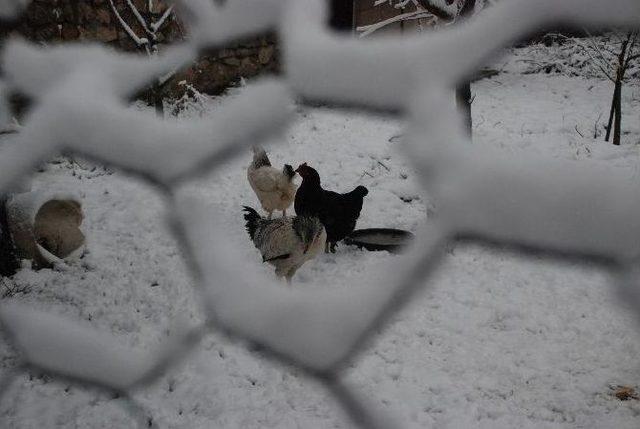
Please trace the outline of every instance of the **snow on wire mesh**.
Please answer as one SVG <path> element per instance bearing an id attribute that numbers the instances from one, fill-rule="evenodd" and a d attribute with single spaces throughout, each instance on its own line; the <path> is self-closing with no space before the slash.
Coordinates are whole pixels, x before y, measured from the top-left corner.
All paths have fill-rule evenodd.
<path id="1" fill-rule="evenodd" d="M 568 23 L 589 26 L 640 26 L 640 3 L 636 0 L 506 0 L 475 19 L 440 32 L 392 40 L 358 40 L 329 31 L 325 0 L 229 0 L 219 7 L 208 0 L 182 0 L 176 7 L 189 30 L 189 40 L 151 58 L 115 53 L 101 46 L 70 44 L 45 49 L 16 39 L 7 42 L 2 53 L 2 88 L 24 92 L 36 102 L 20 133 L 0 151 L 0 193 L 5 193 L 41 162 L 59 153 L 77 153 L 120 168 L 157 186 L 166 196 L 171 209 L 170 228 L 181 245 L 206 311 L 206 324 L 193 329 L 177 322 L 172 336 L 156 350 L 143 351 L 121 345 L 113 336 L 8 300 L 0 306 L 0 323 L 20 354 L 22 364 L 0 382 L 0 400 L 21 368 L 33 367 L 81 384 L 118 392 L 131 401 L 134 418 L 143 426 L 147 419 L 129 394 L 157 379 L 191 351 L 204 334 L 214 329 L 261 346 L 272 358 L 301 368 L 327 386 L 356 424 L 369 428 L 396 426 L 390 415 L 380 416 L 341 381 L 341 370 L 361 352 L 370 336 L 422 286 L 440 262 L 444 245 L 450 240 L 469 239 L 563 257 L 595 259 L 614 272 L 618 288 L 640 308 L 640 288 L 636 268 L 640 254 L 640 191 L 612 172 L 546 160 L 517 160 L 469 146 L 453 103 L 452 88 L 471 74 L 490 56 L 519 37 L 549 24 Z M 178 185 L 216 168 L 249 146 L 283 131 L 291 117 L 292 98 L 401 112 L 409 119 L 403 150 L 413 164 L 422 185 L 436 201 L 438 212 L 418 235 L 410 253 L 375 285 L 360 285 L 343 290 L 288 290 L 239 266 L 222 229 L 204 202 L 179 196 Z M 195 59 L 198 53 L 267 30 L 278 30 L 284 53 L 285 77 L 259 82 L 248 87 L 241 97 L 227 102 L 214 117 L 165 122 L 149 113 L 126 110 L 127 99 L 151 81 Z M 18 12 L 23 1 L 0 1 L 2 18 Z"/>

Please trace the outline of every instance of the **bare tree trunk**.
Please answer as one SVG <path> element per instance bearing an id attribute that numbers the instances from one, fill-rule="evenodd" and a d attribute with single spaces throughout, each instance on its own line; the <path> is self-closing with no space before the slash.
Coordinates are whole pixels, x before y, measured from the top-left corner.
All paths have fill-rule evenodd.
<path id="1" fill-rule="evenodd" d="M 609 118 L 608 120 L 608 124 L 606 128 L 607 132 L 606 130 L 605 140 L 607 143 L 610 139 L 610 137 L 613 125 L 613 122 L 616 110 L 616 104 L 619 86 L 618 86 L 616 82 L 612 99 Z"/>
<path id="2" fill-rule="evenodd" d="M 622 99 L 621 95 L 622 89 L 622 83 L 620 79 L 616 84 L 615 95 L 614 99 L 615 105 L 614 125 L 613 144 L 616 145 L 620 145 L 621 141 L 621 130 L 622 108 Z"/>
<path id="3" fill-rule="evenodd" d="M 456 88 L 456 104 L 460 113 L 464 119 L 465 129 L 469 137 L 472 137 L 472 115 L 471 106 L 472 102 L 471 87 L 471 82 L 466 82 Z"/>
<path id="4" fill-rule="evenodd" d="M 616 69 L 614 87 L 614 91 L 605 141 L 609 141 L 613 127 L 613 145 L 620 145 L 621 141 L 622 102 L 622 86 L 627 69 L 629 65 L 629 60 L 628 56 L 632 56 L 633 46 L 636 41 L 636 36 L 635 32 L 630 32 L 622 43 L 620 52 L 618 55 L 618 63 Z M 628 45 L 631 43 L 631 47 Z"/>
<path id="5" fill-rule="evenodd" d="M 15 274 L 19 267 L 19 263 L 16 256 L 14 246 L 9 232 L 6 205 L 6 198 L 2 197 L 0 200 L 0 276 L 7 277 Z"/>
<path id="6" fill-rule="evenodd" d="M 164 118 L 164 102 L 162 94 L 162 87 L 156 79 L 152 85 L 151 94 L 156 114 L 160 118 Z"/>

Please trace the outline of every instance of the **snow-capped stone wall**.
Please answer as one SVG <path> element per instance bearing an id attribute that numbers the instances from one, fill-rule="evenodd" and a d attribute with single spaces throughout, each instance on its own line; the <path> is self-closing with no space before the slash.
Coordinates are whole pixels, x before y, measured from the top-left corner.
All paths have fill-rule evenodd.
<path id="1" fill-rule="evenodd" d="M 34 0 L 27 8 L 20 21 L 11 27 L 0 28 L 0 38 L 4 38 L 10 33 L 16 33 L 32 41 L 50 43 L 74 41 L 97 41 L 127 51 L 140 51 L 141 48 L 121 24 L 112 9 L 110 0 Z M 265 71 L 275 73 L 278 69 L 278 56 L 274 37 L 263 36 L 238 42 L 223 49 L 207 53 L 173 79 L 167 87 L 167 95 L 179 98 L 184 88 L 177 83 L 184 80 L 200 91 L 209 94 L 219 94 L 242 77 L 247 78 L 255 76 Z M 157 32 L 157 41 L 161 46 L 181 40 L 186 33 L 185 28 L 172 12 Z M 146 21 L 159 21 L 171 5 L 164 0 L 153 0 L 152 12 L 148 13 L 149 0 L 130 0 Z M 119 12 L 122 19 L 137 36 L 144 37 L 145 30 L 137 19 L 126 0 L 113 0 L 113 4 Z"/>
<path id="2" fill-rule="evenodd" d="M 169 95 L 173 97 L 181 95 L 183 90 L 179 82 L 185 80 L 201 92 L 214 95 L 219 94 L 242 77 L 247 78 L 253 77 L 263 73 L 277 73 L 279 69 L 279 51 L 273 36 L 263 36 L 238 43 L 199 58 L 194 65 L 179 73 L 172 83 L 169 89 Z"/>

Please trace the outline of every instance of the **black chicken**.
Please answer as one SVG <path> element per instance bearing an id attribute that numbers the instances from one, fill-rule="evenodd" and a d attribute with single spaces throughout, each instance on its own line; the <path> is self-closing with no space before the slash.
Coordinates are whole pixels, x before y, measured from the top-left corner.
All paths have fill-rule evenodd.
<path id="1" fill-rule="evenodd" d="M 295 170 L 302 178 L 302 182 L 295 196 L 294 207 L 297 215 L 317 216 L 325 228 L 327 235 L 327 240 L 325 251 L 335 252 L 336 243 L 346 237 L 354 230 L 363 205 L 363 199 L 368 193 L 368 189 L 363 186 L 359 186 L 349 193 L 342 194 L 325 190 L 321 187 L 319 174 L 316 170 L 304 163 Z"/>

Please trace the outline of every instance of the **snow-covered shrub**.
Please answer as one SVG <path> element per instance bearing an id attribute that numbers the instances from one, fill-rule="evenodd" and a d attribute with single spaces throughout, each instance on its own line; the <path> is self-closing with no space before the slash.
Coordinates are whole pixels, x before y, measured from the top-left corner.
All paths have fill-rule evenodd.
<path id="1" fill-rule="evenodd" d="M 183 94 L 179 99 L 168 101 L 170 115 L 180 118 L 186 118 L 195 116 L 204 117 L 210 113 L 210 97 L 197 90 L 194 86 L 184 81 L 179 83 L 179 85 L 184 88 Z"/>
<path id="2" fill-rule="evenodd" d="M 571 37 L 560 34 L 549 34 L 541 42 L 518 48 L 512 50 L 516 61 L 522 64 L 521 72 L 526 73 L 540 73 L 557 74 L 587 78 L 608 79 L 610 75 L 615 74 L 615 68 L 622 41 L 620 35 L 616 33 L 607 33 L 602 35 L 583 37 Z M 625 79 L 629 81 L 640 79 L 640 57 L 636 56 L 630 63 Z M 640 45 L 635 50 L 640 54 Z"/>

